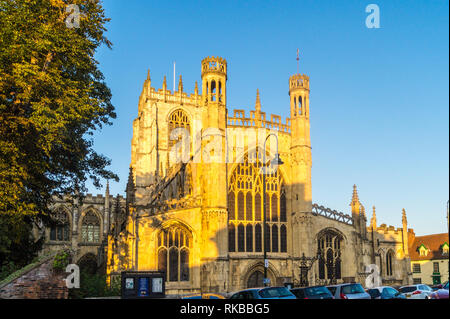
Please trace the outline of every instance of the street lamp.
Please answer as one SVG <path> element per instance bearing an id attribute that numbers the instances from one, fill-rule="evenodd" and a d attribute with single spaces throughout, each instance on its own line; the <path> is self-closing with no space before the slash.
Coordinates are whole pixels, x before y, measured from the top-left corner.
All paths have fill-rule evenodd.
<path id="1" fill-rule="evenodd" d="M 320 251 L 318 251 L 316 256 L 312 257 L 306 257 L 304 253 L 303 253 L 301 258 L 300 256 L 300 287 L 305 287 L 309 286 L 308 278 L 308 274 L 316 260 L 318 260 L 321 256 L 321 255 Z"/>
<path id="2" fill-rule="evenodd" d="M 270 162 L 269 166 L 273 165 L 275 166 L 282 165 L 283 163 L 278 153 L 278 138 L 276 134 L 272 133 L 266 137 L 264 142 L 263 149 L 263 161 L 262 165 L 263 175 L 263 193 L 262 191 L 263 199 L 263 231 L 264 237 L 263 235 L 264 265 L 264 281 L 263 279 L 264 286 L 268 286 L 267 270 L 269 266 L 267 256 L 266 236 L 269 236 L 266 232 L 266 177 L 265 179 L 266 171 L 266 143 L 270 136 L 275 136 L 276 140 L 276 153 L 273 160 Z"/>

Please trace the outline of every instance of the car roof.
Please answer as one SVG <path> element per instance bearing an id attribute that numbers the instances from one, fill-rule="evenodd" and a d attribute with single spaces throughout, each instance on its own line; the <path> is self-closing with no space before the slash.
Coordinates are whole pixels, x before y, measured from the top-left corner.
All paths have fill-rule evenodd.
<path id="1" fill-rule="evenodd" d="M 261 287 L 249 288 L 233 292 L 232 295 L 233 295 L 237 293 L 248 291 L 259 291 L 264 289 L 279 288 L 284 288 L 288 289 L 286 287 L 282 286 L 272 286 L 270 287 Z"/>
<path id="2" fill-rule="evenodd" d="M 291 290 L 307 289 L 310 288 L 317 288 L 326 287 L 324 288 L 328 287 L 332 287 L 331 286 L 317 285 L 317 286 L 301 287 L 292 288 Z"/>

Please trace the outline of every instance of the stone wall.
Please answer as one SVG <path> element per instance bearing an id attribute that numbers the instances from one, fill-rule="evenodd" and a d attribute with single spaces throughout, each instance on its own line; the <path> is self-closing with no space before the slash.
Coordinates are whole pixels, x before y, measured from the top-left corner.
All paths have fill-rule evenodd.
<path id="1" fill-rule="evenodd" d="M 67 299 L 68 297 L 69 290 L 66 286 L 65 279 L 66 276 L 64 272 L 56 273 L 53 269 L 53 257 L 49 257 L 38 263 L 28 266 L 22 270 L 20 270 L 15 274 L 13 274 L 11 279 L 3 281 L 0 285 L 0 299 Z"/>

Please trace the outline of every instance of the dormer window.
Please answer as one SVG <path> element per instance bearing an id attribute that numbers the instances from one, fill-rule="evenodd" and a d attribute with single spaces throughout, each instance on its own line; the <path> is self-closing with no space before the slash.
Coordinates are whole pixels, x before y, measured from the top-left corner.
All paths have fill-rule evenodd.
<path id="1" fill-rule="evenodd" d="M 419 255 L 422 256 L 427 256 L 428 254 L 428 249 L 423 245 L 421 245 L 418 250 L 419 250 Z"/>
<path id="2" fill-rule="evenodd" d="M 448 255 L 449 253 L 449 247 L 448 243 L 444 243 L 441 247 L 442 253 L 444 255 Z"/>

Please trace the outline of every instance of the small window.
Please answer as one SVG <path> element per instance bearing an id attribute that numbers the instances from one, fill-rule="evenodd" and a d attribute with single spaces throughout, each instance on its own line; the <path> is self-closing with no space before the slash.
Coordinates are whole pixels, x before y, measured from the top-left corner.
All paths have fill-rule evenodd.
<path id="1" fill-rule="evenodd" d="M 416 284 L 421 284 L 422 282 L 421 278 L 413 278 L 413 283 Z"/>
<path id="2" fill-rule="evenodd" d="M 433 265 L 433 272 L 435 273 L 439 273 L 439 262 L 434 262 Z"/>
<path id="3" fill-rule="evenodd" d="M 421 273 L 421 265 L 417 263 L 413 264 L 413 273 Z"/>

